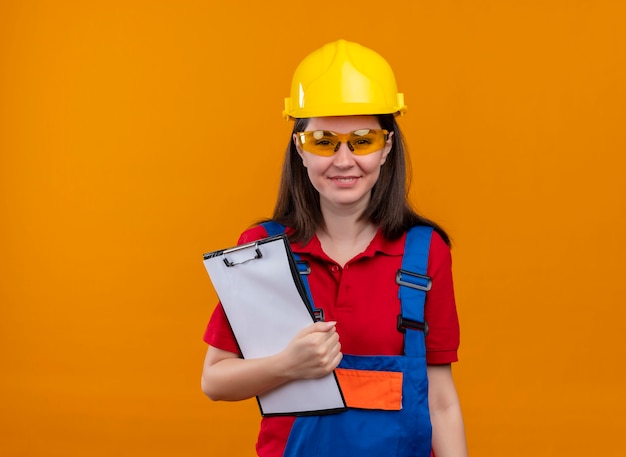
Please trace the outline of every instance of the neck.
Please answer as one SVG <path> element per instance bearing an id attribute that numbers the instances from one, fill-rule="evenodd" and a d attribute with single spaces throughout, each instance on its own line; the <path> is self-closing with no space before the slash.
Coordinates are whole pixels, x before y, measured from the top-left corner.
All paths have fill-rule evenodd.
<path id="1" fill-rule="evenodd" d="M 317 235 L 325 253 L 339 264 L 343 266 L 351 259 L 365 250 L 375 235 L 377 230 L 377 226 L 370 221 L 358 219 L 363 212 L 343 212 L 339 213 L 328 211 L 323 211 L 325 226 L 317 231 Z"/>
<path id="2" fill-rule="evenodd" d="M 359 220 L 358 216 L 342 216 L 340 217 L 324 217 L 325 227 L 320 230 L 319 231 L 318 235 L 322 234 L 323 237 L 345 242 L 359 238 L 365 233 L 371 233 L 376 231 L 375 225 L 366 220 Z"/>

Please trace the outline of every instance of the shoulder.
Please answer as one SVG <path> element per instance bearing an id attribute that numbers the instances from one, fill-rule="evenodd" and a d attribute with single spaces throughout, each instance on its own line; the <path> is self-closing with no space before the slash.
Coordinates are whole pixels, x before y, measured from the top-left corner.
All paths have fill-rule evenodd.
<path id="1" fill-rule="evenodd" d="M 435 258 L 450 257 L 450 247 L 443 238 L 437 231 L 433 229 L 431 233 L 430 239 L 429 252 L 429 256 Z M 426 231 L 418 231 L 419 236 L 425 236 Z M 413 230 L 417 228 L 429 228 L 424 226 L 420 226 L 416 227 L 413 227 Z M 411 230 L 405 232 L 408 234 Z"/>
<path id="2" fill-rule="evenodd" d="M 433 231 L 430 244 L 429 263 L 429 269 L 435 270 L 439 270 L 443 268 L 447 269 L 451 269 L 452 260 L 450 247 L 436 231 Z"/>
<path id="3" fill-rule="evenodd" d="M 443 255 L 448 257 L 452 254 L 449 246 L 443 239 L 440 234 L 433 230 L 430 245 L 431 253 L 439 256 Z"/>
<path id="4" fill-rule="evenodd" d="M 240 236 L 237 244 L 243 244 L 256 241 L 267 237 L 268 235 L 266 229 L 261 225 L 256 225 L 249 228 L 244 231 Z"/>
<path id="5" fill-rule="evenodd" d="M 436 230 L 432 230 L 429 242 L 429 247 L 427 252 L 421 251 L 428 257 L 428 271 L 431 276 L 437 272 L 443 270 L 450 270 L 452 261 L 450 247 L 442 237 Z M 423 236 L 429 232 L 421 231 L 416 231 L 417 235 L 411 244 L 406 244 L 405 249 L 418 249 L 418 253 L 423 247 L 419 248 L 416 246 L 421 246 L 415 244 Z"/>
<path id="6" fill-rule="evenodd" d="M 294 230 L 290 227 L 285 227 L 279 224 L 277 224 L 271 221 L 266 221 L 270 231 L 264 226 L 265 222 L 260 223 L 245 230 L 239 237 L 238 244 L 244 244 L 260 240 L 274 234 L 283 232 L 289 236 L 293 234 Z"/>

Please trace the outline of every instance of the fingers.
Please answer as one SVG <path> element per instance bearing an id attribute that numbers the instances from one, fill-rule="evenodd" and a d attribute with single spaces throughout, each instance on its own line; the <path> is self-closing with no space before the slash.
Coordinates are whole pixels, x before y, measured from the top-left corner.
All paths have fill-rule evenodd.
<path id="1" fill-rule="evenodd" d="M 330 322 L 317 322 L 307 328 L 306 332 L 303 336 L 312 346 L 311 350 L 314 350 L 315 354 L 323 365 L 328 365 L 329 361 L 333 360 L 340 351 L 339 335 L 336 330 L 336 322 L 332 321 Z"/>
<path id="2" fill-rule="evenodd" d="M 335 327 L 337 322 L 317 322 L 301 330 L 287 348 L 285 352 L 286 353 L 291 372 L 295 378 L 314 378 L 323 376 L 331 372 L 339 363 L 342 357 L 338 334 Z"/>
<path id="3" fill-rule="evenodd" d="M 317 332 L 328 332 L 335 329 L 336 325 L 336 321 L 330 321 L 326 322 L 324 321 L 320 321 L 304 328 L 300 333 L 304 335 Z"/>

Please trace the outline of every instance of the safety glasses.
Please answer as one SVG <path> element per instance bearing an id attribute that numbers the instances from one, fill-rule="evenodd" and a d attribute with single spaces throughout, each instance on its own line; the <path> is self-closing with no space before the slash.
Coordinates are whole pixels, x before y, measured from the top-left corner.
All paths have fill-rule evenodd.
<path id="1" fill-rule="evenodd" d="M 357 155 L 366 155 L 381 150 L 389 137 L 389 131 L 382 129 L 361 129 L 343 134 L 325 130 L 298 132 L 297 137 L 303 150 L 321 156 L 332 156 L 339 148 L 342 143 L 345 143 L 352 152 Z"/>

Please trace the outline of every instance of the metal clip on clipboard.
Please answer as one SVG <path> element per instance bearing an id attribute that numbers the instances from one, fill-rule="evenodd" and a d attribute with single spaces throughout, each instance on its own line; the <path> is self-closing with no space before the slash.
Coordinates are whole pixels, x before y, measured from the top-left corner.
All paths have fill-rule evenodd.
<path id="1" fill-rule="evenodd" d="M 231 267 L 236 265 L 245 263 L 249 261 L 258 259 L 262 258 L 262 254 L 258 246 L 258 242 L 254 242 L 248 244 L 242 245 L 228 249 L 224 250 L 222 253 L 224 256 L 223 260 L 227 267 Z M 226 257 L 227 254 L 243 250 L 250 248 L 250 247 L 254 247 L 255 252 L 255 256 L 251 258 L 245 259 L 238 261 L 229 261 Z"/>
<path id="2" fill-rule="evenodd" d="M 263 256 L 258 246 L 258 242 L 254 242 L 246 244 L 227 249 L 221 252 L 224 256 L 223 260 L 227 267 L 231 267 L 236 265 L 245 263 L 254 260 L 262 258 Z M 235 252 L 247 249 L 253 247 L 255 253 L 254 257 L 237 261 L 232 261 L 225 257 L 227 256 L 225 255 Z M 295 261 L 298 272 L 302 275 L 309 275 L 311 271 L 309 263 L 307 261 L 299 260 Z"/>

